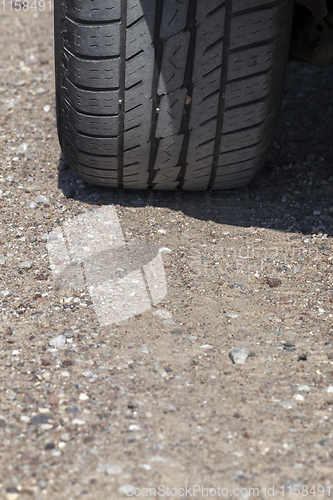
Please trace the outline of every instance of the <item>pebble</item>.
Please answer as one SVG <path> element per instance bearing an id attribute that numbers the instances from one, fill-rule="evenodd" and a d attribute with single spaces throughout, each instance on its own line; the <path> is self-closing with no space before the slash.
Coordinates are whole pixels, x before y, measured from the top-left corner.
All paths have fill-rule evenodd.
<path id="1" fill-rule="evenodd" d="M 163 247 L 159 248 L 159 253 L 172 253 L 172 250 L 166 247 Z"/>
<path id="2" fill-rule="evenodd" d="M 51 107 L 50 105 L 45 105 L 43 108 L 44 112 L 48 113 L 50 111 Z"/>
<path id="3" fill-rule="evenodd" d="M 118 475 L 122 473 L 123 472 L 123 468 L 119 465 L 115 464 L 113 464 L 105 467 L 107 474 L 112 475 Z"/>
<path id="4" fill-rule="evenodd" d="M 36 204 L 41 205 L 48 203 L 49 203 L 48 197 L 47 199 L 46 197 L 42 195 L 38 195 L 35 199 L 36 200 L 34 200 Z"/>
<path id="5" fill-rule="evenodd" d="M 163 328 L 164 327 L 165 327 L 169 325 L 173 325 L 177 323 L 171 318 L 166 318 L 168 319 L 163 320 L 161 324 Z"/>
<path id="6" fill-rule="evenodd" d="M 145 353 L 149 353 L 149 350 L 147 345 L 145 344 L 141 346 L 140 351 L 140 352 Z"/>
<path id="7" fill-rule="evenodd" d="M 313 210 L 313 215 L 320 215 L 321 214 L 321 210 L 315 209 L 317 210 Z"/>
<path id="8" fill-rule="evenodd" d="M 331 352 L 327 354 L 327 358 L 329 359 L 333 359 L 333 352 Z"/>
<path id="9" fill-rule="evenodd" d="M 89 396 L 85 393 L 81 393 L 79 397 L 80 402 L 81 401 L 85 401 L 89 399 Z"/>
<path id="10" fill-rule="evenodd" d="M 165 319 L 172 318 L 172 313 L 170 311 L 163 309 L 158 309 L 152 312 L 153 316 L 156 316 L 160 318 Z"/>
<path id="11" fill-rule="evenodd" d="M 22 262 L 17 266 L 21 269 L 25 269 L 27 270 L 32 268 L 33 264 L 31 261 L 24 261 Z"/>
<path id="12" fill-rule="evenodd" d="M 249 351 L 245 350 L 247 349 L 236 348 L 231 351 L 230 350 L 229 356 L 233 363 L 237 365 L 240 365 L 245 364 L 249 355 Z"/>
<path id="13" fill-rule="evenodd" d="M 267 278 L 267 282 L 270 287 L 272 288 L 277 287 L 282 284 L 282 281 L 278 278 Z"/>
<path id="14" fill-rule="evenodd" d="M 333 386 L 329 386 L 328 385 L 327 390 L 326 392 L 329 393 L 333 393 Z"/>
<path id="15" fill-rule="evenodd" d="M 41 187 L 38 185 L 28 185 L 24 187 L 24 191 L 28 193 L 30 193 L 41 190 Z"/>
<path id="16" fill-rule="evenodd" d="M 13 176 L 9 176 L 5 179 L 9 182 L 13 182 L 14 181 L 14 177 Z"/>
<path id="17" fill-rule="evenodd" d="M 296 404 L 294 401 L 283 401 L 279 402 L 279 405 L 285 409 L 291 409 L 295 408 Z"/>
<path id="18" fill-rule="evenodd" d="M 184 329 L 183 331 L 183 328 L 175 328 L 171 330 L 171 334 L 179 334 L 183 333 Z"/>
<path id="19" fill-rule="evenodd" d="M 307 361 L 307 356 L 305 354 L 301 354 L 298 358 L 298 361 Z"/>
<path id="20" fill-rule="evenodd" d="M 53 338 L 49 341 L 49 345 L 59 349 L 60 348 L 64 348 L 66 343 L 66 338 L 64 335 L 60 335 Z"/>
<path id="21" fill-rule="evenodd" d="M 304 401 L 304 397 L 302 395 L 298 394 L 297 393 L 294 397 L 295 400 L 300 401 Z"/>
<path id="22" fill-rule="evenodd" d="M 229 319 L 234 319 L 238 318 L 239 315 L 235 313 L 229 313 L 225 315 L 227 316 L 225 317 L 231 318 Z"/>
<path id="23" fill-rule="evenodd" d="M 6 261 L 6 258 L 4 257 L 0 257 L 0 265 L 4 265 Z"/>
<path id="24" fill-rule="evenodd" d="M 123 485 L 118 488 L 119 493 L 121 493 L 127 496 L 133 496 L 134 491 L 134 487 L 131 485 Z"/>
<path id="25" fill-rule="evenodd" d="M 29 144 L 27 143 L 23 143 L 16 149 L 18 150 L 16 150 L 18 154 L 23 154 L 27 152 L 29 148 Z"/>
<path id="26" fill-rule="evenodd" d="M 299 387 L 298 385 L 298 390 L 300 391 L 304 391 L 308 392 L 310 391 L 310 387 L 307 385 L 300 385 Z"/>
<path id="27" fill-rule="evenodd" d="M 77 418 L 75 419 L 73 419 L 72 422 L 73 425 L 84 425 L 86 422 L 84 420 Z"/>
<path id="28" fill-rule="evenodd" d="M 37 207 L 37 204 L 34 202 L 29 202 L 28 207 L 33 209 Z"/>
<path id="29" fill-rule="evenodd" d="M 3 297 L 5 298 L 11 295 L 11 292 L 8 290 L 4 290 L 0 292 L 2 296 Z"/>
<path id="30" fill-rule="evenodd" d="M 41 241 L 44 242 L 44 243 L 48 241 L 49 235 L 48 237 L 48 233 L 43 233 L 41 237 Z"/>

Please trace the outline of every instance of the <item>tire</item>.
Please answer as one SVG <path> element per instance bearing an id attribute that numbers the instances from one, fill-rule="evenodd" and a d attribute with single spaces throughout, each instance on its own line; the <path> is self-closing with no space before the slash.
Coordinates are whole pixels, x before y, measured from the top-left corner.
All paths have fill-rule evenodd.
<path id="1" fill-rule="evenodd" d="M 149 187 L 166 190 L 181 188 L 185 190 L 227 189 L 245 186 L 266 161 L 277 119 L 288 58 L 293 6 L 292 0 L 57 0 L 55 4 L 55 51 L 57 111 L 59 140 L 66 159 L 80 178 L 93 184 L 116 187 L 143 189 Z"/>

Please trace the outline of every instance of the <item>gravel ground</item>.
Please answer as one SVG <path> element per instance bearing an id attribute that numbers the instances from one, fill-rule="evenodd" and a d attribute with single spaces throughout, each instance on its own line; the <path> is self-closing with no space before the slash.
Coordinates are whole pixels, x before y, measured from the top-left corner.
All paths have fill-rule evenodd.
<path id="1" fill-rule="evenodd" d="M 180 487 L 198 485 L 216 490 L 196 492 L 196 498 L 218 498 L 222 488 L 228 488 L 228 498 L 265 498 L 269 496 L 295 498 L 300 495 L 290 493 L 296 485 L 303 485 L 303 496 L 327 498 L 332 494 L 333 433 L 332 428 L 333 386 L 332 183 L 332 70 L 321 70 L 298 63 L 290 63 L 277 135 L 267 167 L 246 189 L 218 193 L 181 193 L 118 191 L 85 185 L 61 162 L 56 130 L 52 52 L 52 14 L 48 12 L 6 12 L 0 15 L 0 146 L 1 150 L 0 203 L 1 218 L 0 263 L 0 364 L 0 497 L 7 500 L 24 499 L 126 499 L 129 485 L 135 486 L 137 499 L 149 496 L 146 488 L 159 488 L 161 498 L 184 498 Z M 126 241 L 141 244 L 148 242 L 172 250 L 162 254 L 169 293 L 155 308 L 117 324 L 100 327 L 88 291 L 76 292 L 56 285 L 50 270 L 46 245 L 47 235 L 68 219 L 106 205 L 115 205 Z M 63 342 L 51 341 L 64 334 Z M 240 357 L 243 364 L 232 364 Z M 229 355 L 236 348 L 244 350 Z"/>

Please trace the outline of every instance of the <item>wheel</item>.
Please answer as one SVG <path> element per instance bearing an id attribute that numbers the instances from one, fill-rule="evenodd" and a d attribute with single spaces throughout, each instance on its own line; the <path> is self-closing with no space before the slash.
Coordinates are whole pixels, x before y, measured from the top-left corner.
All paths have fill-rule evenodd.
<path id="1" fill-rule="evenodd" d="M 293 5 L 291 0 L 57 0 L 55 4 L 55 50 L 57 110 L 59 139 L 65 157 L 80 178 L 93 184 L 108 186 L 141 189 L 149 188 L 170 190 L 179 187 L 186 190 L 228 189 L 246 185 L 266 160 L 279 111 L 289 50 Z"/>

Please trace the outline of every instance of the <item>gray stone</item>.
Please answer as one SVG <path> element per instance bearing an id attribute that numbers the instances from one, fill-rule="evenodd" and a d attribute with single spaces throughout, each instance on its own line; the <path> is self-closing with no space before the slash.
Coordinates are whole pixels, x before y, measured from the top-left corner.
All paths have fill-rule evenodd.
<path id="1" fill-rule="evenodd" d="M 0 257 L 0 265 L 4 265 L 6 261 L 5 257 Z"/>
<path id="2" fill-rule="evenodd" d="M 33 264 L 31 261 L 25 261 L 23 262 L 22 262 L 17 266 L 21 269 L 25 269 L 27 270 L 32 268 Z"/>
<path id="3" fill-rule="evenodd" d="M 183 333 L 184 329 L 183 331 L 183 328 L 175 328 L 171 330 L 171 334 L 179 334 Z"/>
<path id="4" fill-rule="evenodd" d="M 245 349 L 238 348 L 234 348 L 229 354 L 230 359 L 231 359 L 234 364 L 239 365 L 245 364 L 249 355 L 249 351 L 248 351 Z"/>
<path id="5" fill-rule="evenodd" d="M 41 240 L 41 241 L 45 243 L 46 242 L 47 242 L 49 237 L 48 234 L 49 233 L 44 233 L 43 235 L 42 233 Z"/>
<path id="6" fill-rule="evenodd" d="M 166 318 L 168 319 L 163 320 L 161 324 L 163 328 L 164 327 L 169 325 L 173 325 L 176 324 L 174 320 L 171 318 Z"/>

